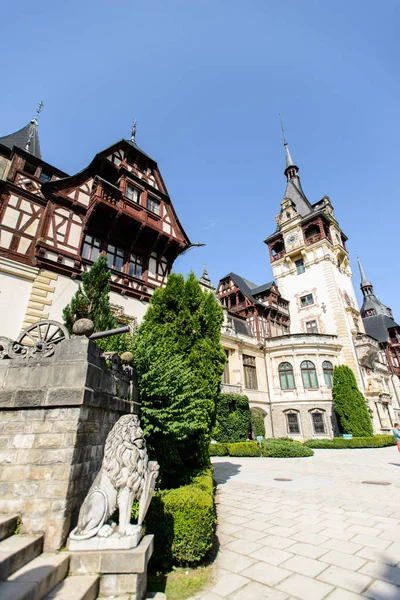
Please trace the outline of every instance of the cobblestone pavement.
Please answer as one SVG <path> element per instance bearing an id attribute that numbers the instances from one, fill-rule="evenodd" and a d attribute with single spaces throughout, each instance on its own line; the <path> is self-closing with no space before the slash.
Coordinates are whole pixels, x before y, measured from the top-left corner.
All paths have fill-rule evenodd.
<path id="1" fill-rule="evenodd" d="M 387 600 L 400 600 L 400 457 L 396 447 L 379 449 L 353 450 L 318 450 L 312 458 L 295 459 L 235 458 L 226 457 L 213 459 L 217 484 L 218 536 L 219 549 L 215 564 L 215 579 L 212 587 L 196 596 L 194 600 L 295 600 L 353 600 L 360 598 Z M 391 482 L 387 486 L 361 483 L 364 481 Z M 293 481 L 278 481 L 274 478 L 285 478 Z"/>

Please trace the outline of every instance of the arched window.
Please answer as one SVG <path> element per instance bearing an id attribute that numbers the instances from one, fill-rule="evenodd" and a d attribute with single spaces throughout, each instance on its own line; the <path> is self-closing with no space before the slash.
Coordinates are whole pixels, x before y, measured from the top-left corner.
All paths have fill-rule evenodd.
<path id="1" fill-rule="evenodd" d="M 284 415 L 286 416 L 287 426 L 287 432 L 290 434 L 300 434 L 299 416 L 297 412 L 293 411 L 289 411 Z"/>
<path id="2" fill-rule="evenodd" d="M 331 389 L 333 384 L 333 366 L 331 362 L 329 361 L 324 361 L 322 367 L 323 365 L 323 371 L 325 383 L 327 387 Z"/>
<path id="3" fill-rule="evenodd" d="M 316 372 L 314 363 L 310 361 L 303 361 L 301 364 L 301 370 L 304 388 L 307 389 L 314 389 L 318 388 L 318 384 Z"/>
<path id="4" fill-rule="evenodd" d="M 323 411 L 317 410 L 313 410 L 311 413 L 313 428 L 315 434 L 326 434 L 324 415 Z"/>
<path id="5" fill-rule="evenodd" d="M 292 365 L 288 362 L 284 362 L 279 365 L 278 372 L 279 370 L 280 385 L 282 390 L 295 389 L 295 383 L 294 378 L 293 369 Z"/>

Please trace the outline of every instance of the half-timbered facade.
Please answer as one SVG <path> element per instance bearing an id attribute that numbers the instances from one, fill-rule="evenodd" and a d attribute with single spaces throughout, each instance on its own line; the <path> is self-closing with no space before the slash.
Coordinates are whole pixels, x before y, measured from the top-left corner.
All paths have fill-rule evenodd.
<path id="1" fill-rule="evenodd" d="M 258 341 L 262 342 L 267 338 L 287 334 L 289 330 L 289 303 L 282 298 L 277 286 L 273 281 L 259 286 L 234 273 L 230 273 L 221 279 L 217 287 L 217 295 L 221 303 L 231 314 L 238 315 L 245 318 L 252 334 Z"/>
<path id="2" fill-rule="evenodd" d="M 179 221 L 156 162 L 136 144 L 134 132 L 130 140 L 121 140 L 98 154 L 85 169 L 71 176 L 47 163 L 41 158 L 37 122 L 36 118 L 20 131 L 0 139 L 0 331 L 11 337 L 17 335 L 24 326 L 44 318 L 61 319 L 63 309 L 75 292 L 82 272 L 102 253 L 106 254 L 111 272 L 111 302 L 121 321 L 135 322 L 142 317 L 152 294 L 157 287 L 164 285 L 176 257 L 188 247 L 190 242 Z M 11 311 L 13 318 L 5 316 Z"/>

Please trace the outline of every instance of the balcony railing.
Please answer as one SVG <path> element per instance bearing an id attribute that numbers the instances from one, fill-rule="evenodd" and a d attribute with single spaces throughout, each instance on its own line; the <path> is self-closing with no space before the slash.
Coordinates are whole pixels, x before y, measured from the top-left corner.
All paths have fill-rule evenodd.
<path id="1" fill-rule="evenodd" d="M 308 239 L 306 236 L 306 245 L 310 245 L 315 243 L 321 240 L 322 238 L 322 237 L 321 233 L 320 233 L 313 236 L 308 237 Z"/>
<path id="2" fill-rule="evenodd" d="M 286 253 L 283 249 L 281 252 L 274 254 L 271 255 L 272 259 L 272 261 L 276 261 L 284 257 Z"/>
<path id="3" fill-rule="evenodd" d="M 221 386 L 221 393 L 232 394 L 241 394 L 242 392 L 242 385 L 240 384 L 235 384 L 237 385 L 222 383 Z"/>

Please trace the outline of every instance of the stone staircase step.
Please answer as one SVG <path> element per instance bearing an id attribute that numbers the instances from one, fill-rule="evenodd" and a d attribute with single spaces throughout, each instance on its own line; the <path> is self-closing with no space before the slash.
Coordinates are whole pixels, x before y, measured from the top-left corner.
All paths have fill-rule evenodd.
<path id="1" fill-rule="evenodd" d="M 43 535 L 30 536 L 20 535 L 13 535 L 0 542 L 0 581 L 4 580 L 37 556 L 41 553 L 43 545 Z"/>
<path id="2" fill-rule="evenodd" d="M 46 595 L 45 600 L 96 600 L 99 588 L 99 576 L 95 575 L 85 575 L 79 576 L 80 575 L 68 577 L 56 586 L 50 593 Z"/>
<path id="3" fill-rule="evenodd" d="M 8 515 L 0 514 L 0 541 L 1 541 L 13 535 L 16 529 L 19 517 L 19 515 Z"/>
<path id="4" fill-rule="evenodd" d="M 65 553 L 56 554 L 44 553 L 27 564 L 12 574 L 4 581 L 0 583 L 0 596 L 1 600 L 41 600 L 57 585 L 65 578 L 68 572 L 69 564 L 69 555 Z"/>

